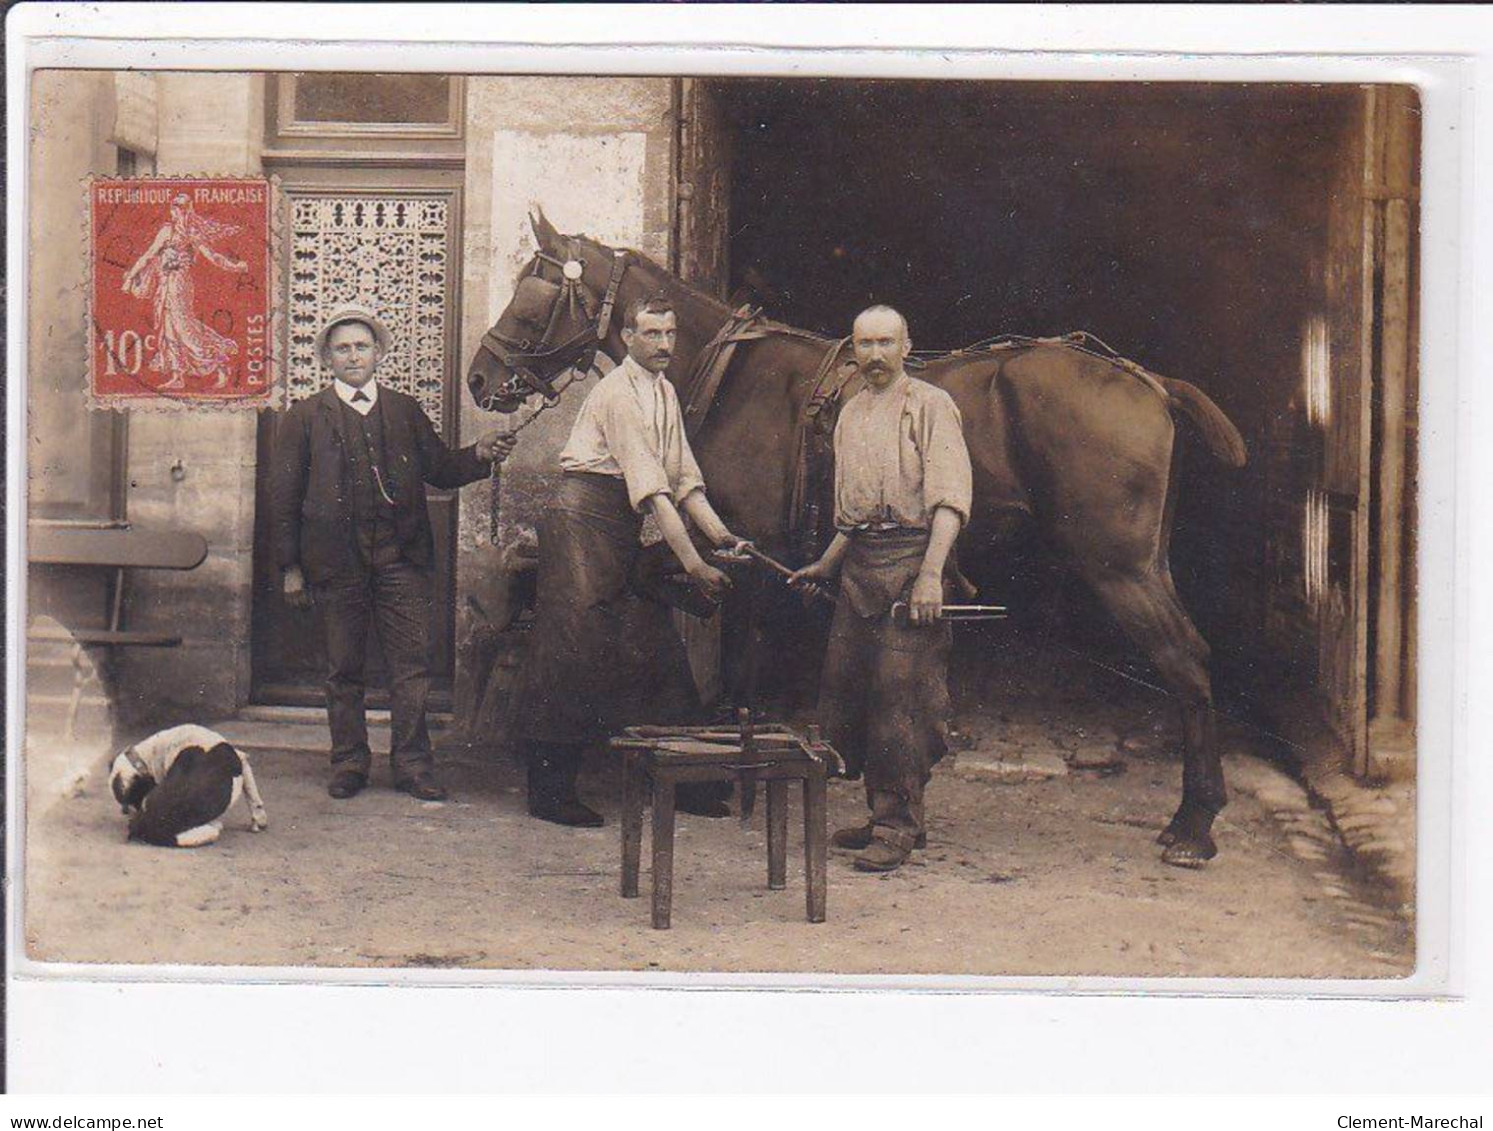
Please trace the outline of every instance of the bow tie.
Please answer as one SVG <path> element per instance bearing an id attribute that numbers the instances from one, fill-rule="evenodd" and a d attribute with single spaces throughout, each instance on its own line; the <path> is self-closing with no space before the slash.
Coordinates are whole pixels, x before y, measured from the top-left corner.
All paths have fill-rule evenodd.
<path id="1" fill-rule="evenodd" d="M 368 403 L 371 399 L 364 390 L 360 389 L 353 394 L 351 399 L 352 403 Z"/>

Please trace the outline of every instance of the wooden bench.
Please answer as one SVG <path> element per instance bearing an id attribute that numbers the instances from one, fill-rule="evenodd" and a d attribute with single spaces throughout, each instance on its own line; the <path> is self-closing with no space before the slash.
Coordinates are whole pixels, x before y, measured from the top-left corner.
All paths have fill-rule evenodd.
<path id="1" fill-rule="evenodd" d="M 74 685 L 66 723 L 66 736 L 72 737 L 86 677 L 82 656 L 84 647 L 175 647 L 182 642 L 179 634 L 125 629 L 122 625 L 126 572 L 132 569 L 193 570 L 203 562 L 209 549 L 205 538 L 193 532 L 150 530 L 127 526 L 105 527 L 29 523 L 27 535 L 28 562 L 33 565 L 113 570 L 107 627 L 71 630 L 37 625 L 28 629 L 28 640 L 73 643 Z"/>

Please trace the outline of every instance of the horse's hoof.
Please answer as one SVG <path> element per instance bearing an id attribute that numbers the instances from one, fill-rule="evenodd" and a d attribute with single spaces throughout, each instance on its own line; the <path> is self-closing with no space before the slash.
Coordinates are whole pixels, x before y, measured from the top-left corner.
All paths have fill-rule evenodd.
<path id="1" fill-rule="evenodd" d="M 1194 841 L 1207 846 L 1209 858 L 1216 853 L 1210 834 L 1214 813 L 1184 802 L 1174 814 L 1154 842 L 1167 848 L 1181 842 Z"/>
<path id="2" fill-rule="evenodd" d="M 1168 846 L 1161 856 L 1162 862 L 1171 866 L 1195 870 L 1203 868 L 1217 853 L 1216 847 L 1210 839 L 1205 841 L 1177 840 Z"/>

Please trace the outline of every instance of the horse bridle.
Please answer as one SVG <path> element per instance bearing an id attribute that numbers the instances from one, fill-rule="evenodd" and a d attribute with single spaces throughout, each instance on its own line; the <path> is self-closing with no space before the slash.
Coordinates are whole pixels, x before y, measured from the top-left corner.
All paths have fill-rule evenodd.
<path id="1" fill-rule="evenodd" d="M 538 275 L 543 262 L 559 267 L 561 274 L 561 291 L 553 304 L 545 331 L 537 346 L 526 340 L 514 340 L 501 335 L 495 325 L 484 334 L 481 344 L 511 372 L 519 376 L 532 392 L 538 393 L 549 402 L 560 396 L 553 383 L 557 376 L 573 369 L 584 373 L 590 369 L 609 329 L 617 295 L 629 261 L 627 250 L 614 250 L 608 284 L 599 310 L 594 308 L 592 296 L 582 284 L 585 267 L 583 259 L 574 255 L 562 261 L 541 251 L 537 251 L 530 275 Z M 574 313 L 578 306 L 590 324 L 563 342 L 550 346 L 549 339 L 558 324 L 562 310 Z M 547 378 L 533 371 L 540 365 L 553 375 Z"/>

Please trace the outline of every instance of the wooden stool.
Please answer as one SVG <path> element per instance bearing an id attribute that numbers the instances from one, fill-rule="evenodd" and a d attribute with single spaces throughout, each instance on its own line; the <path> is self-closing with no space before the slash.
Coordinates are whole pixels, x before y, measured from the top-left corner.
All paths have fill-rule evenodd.
<path id="1" fill-rule="evenodd" d="M 621 895 L 626 898 L 638 897 L 644 803 L 652 787 L 652 927 L 667 930 L 671 920 L 676 786 L 683 782 L 732 781 L 739 785 L 744 799 L 759 780 L 766 782 L 766 817 L 768 848 L 768 888 L 778 890 L 786 888 L 788 800 L 789 782 L 801 781 L 803 793 L 807 919 L 822 923 L 826 916 L 827 846 L 826 779 L 839 759 L 811 727 L 808 738 L 778 724 L 752 724 L 746 715 L 739 732 L 727 727 L 630 727 L 610 745 L 624 754 L 624 792 L 621 825 Z"/>

